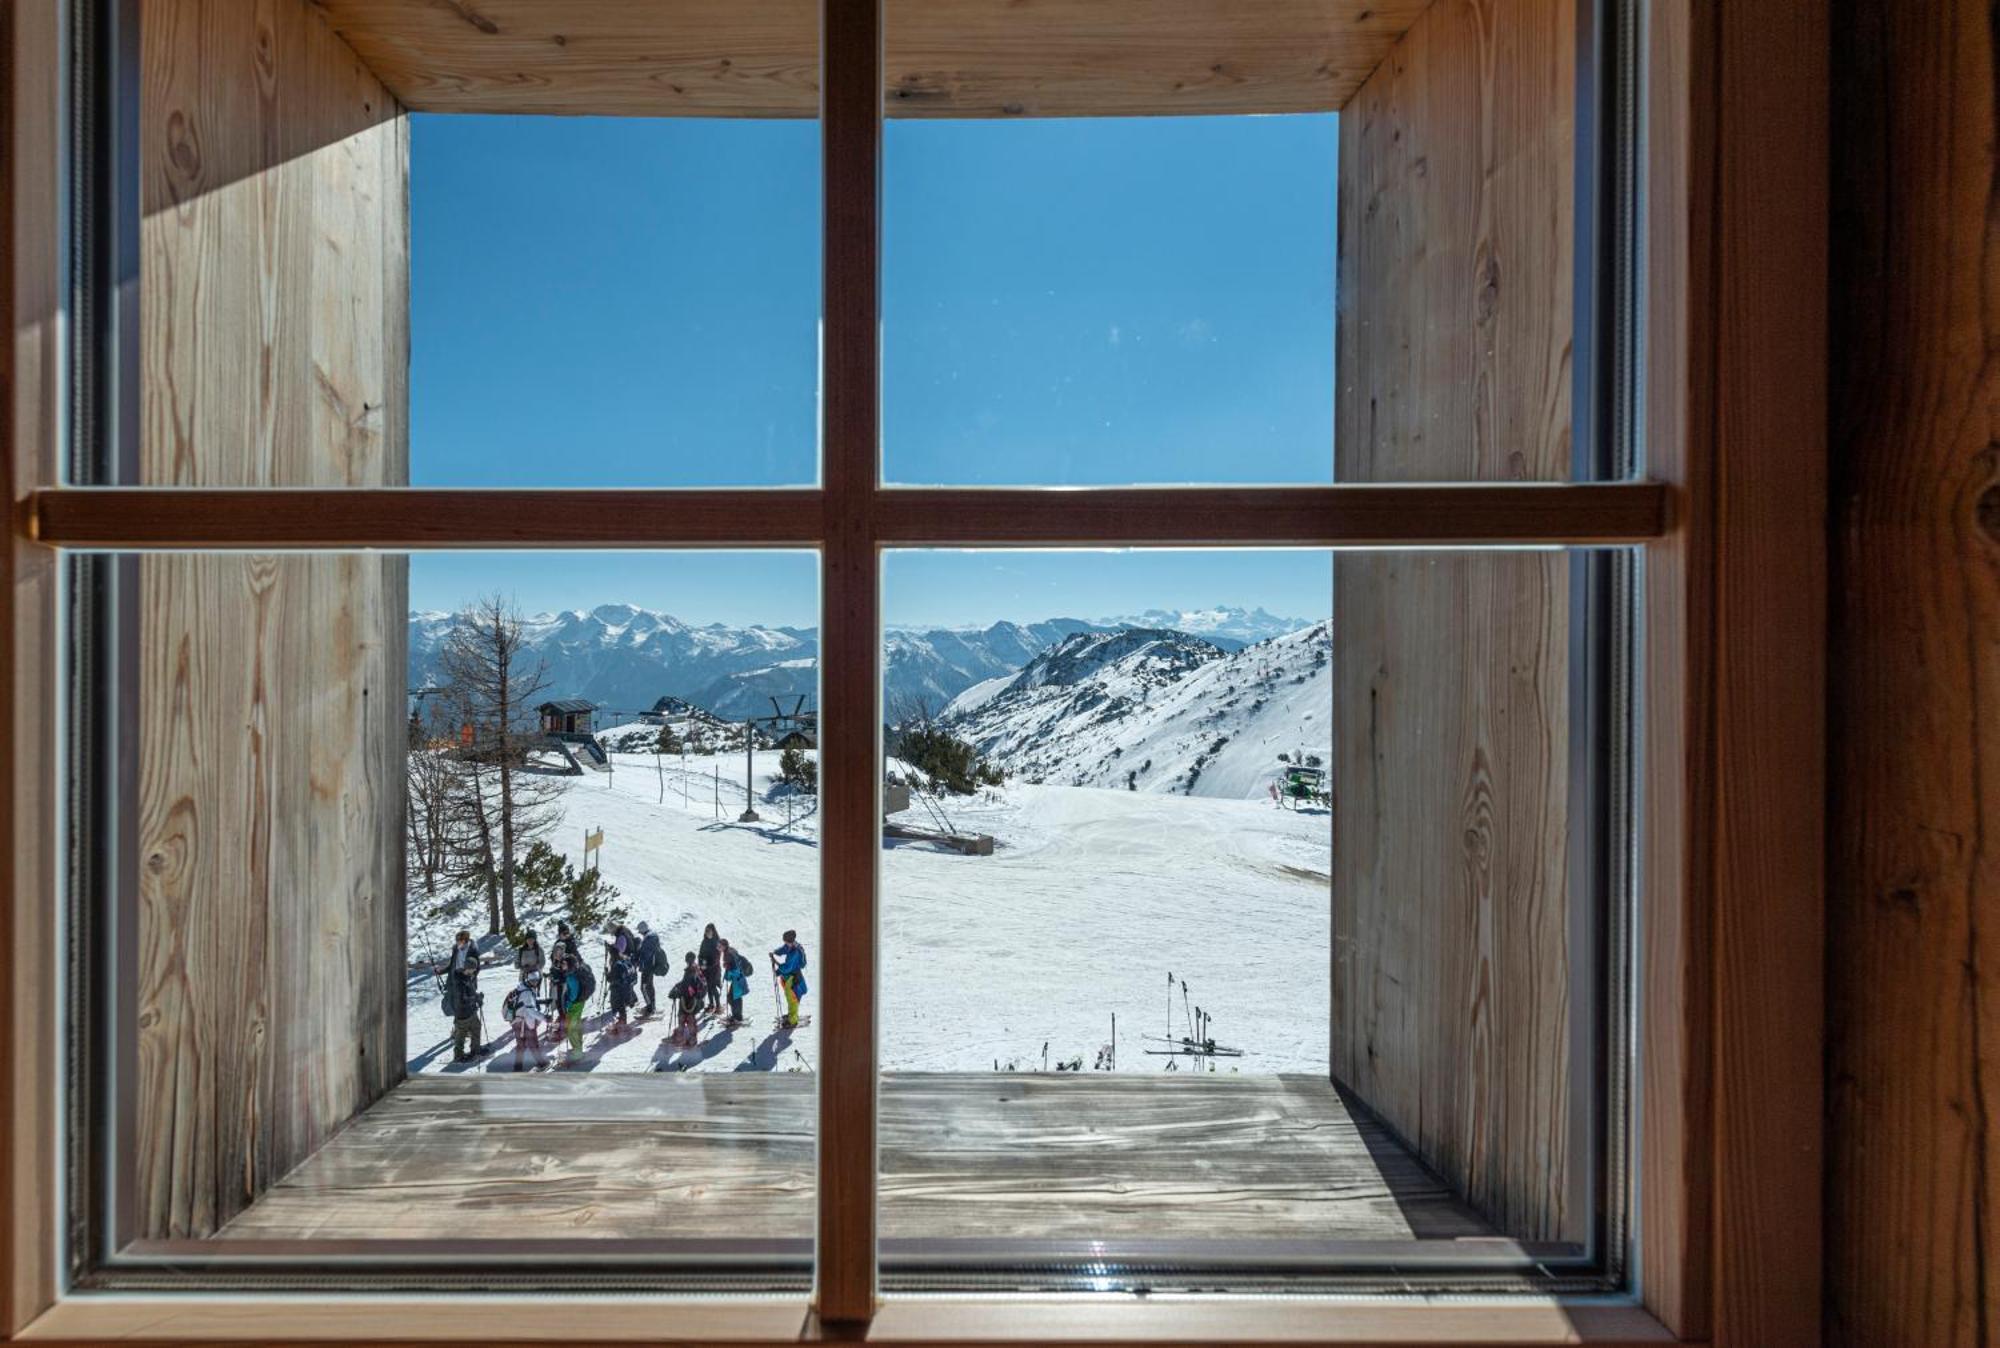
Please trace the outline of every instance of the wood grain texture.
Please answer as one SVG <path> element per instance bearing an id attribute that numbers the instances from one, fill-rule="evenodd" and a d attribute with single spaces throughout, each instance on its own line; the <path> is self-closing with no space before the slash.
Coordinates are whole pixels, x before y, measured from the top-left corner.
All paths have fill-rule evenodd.
<path id="1" fill-rule="evenodd" d="M 0 1075 L 0 1338 L 11 1337 L 55 1301 L 62 1272 L 51 1233 L 58 1229 L 60 1008 L 47 977 L 58 965 L 57 721 L 48 712 L 59 701 L 59 557 L 23 536 L 20 506 L 34 489 L 57 481 L 60 429 L 68 403 L 62 368 L 69 335 L 64 316 L 65 241 L 60 227 L 58 177 L 65 147 L 63 109 L 58 97 L 65 57 L 58 6 L 14 3 L 0 12 L 0 59 L 9 63 L 9 77 L 0 96 L 0 327 L 6 346 L 0 374 L 0 446 L 13 526 L 0 557 L 0 673 L 8 689 L 0 701 L 0 739 L 11 759 L 0 781 L 0 833 L 8 850 L 0 881 L 0 939 L 5 939 L 7 986 L 4 1002 L 10 1049 Z"/>
<path id="2" fill-rule="evenodd" d="M 1189 546 L 1247 544 L 1340 547 L 1530 542 L 1556 544 L 1638 543 L 1661 537 L 1669 529 L 1671 493 L 1658 483 L 1606 484 L 1355 484 L 1310 488 L 1108 488 L 1089 491 L 885 488 L 869 497 L 876 539 L 885 546 L 970 545 L 1034 547 L 1095 542 Z M 633 490 L 178 490 L 96 489 L 39 491 L 30 502 L 36 539 L 75 548 L 567 548 L 705 544 L 775 547 L 810 547 L 828 538 L 831 494 L 807 490 L 671 491 Z"/>
<path id="3" fill-rule="evenodd" d="M 882 87 L 891 117 L 978 117 L 1306 112 L 1340 108 L 1424 6 L 1423 0 L 1280 0 L 1249 6 L 1216 0 L 1062 0 L 1025 6 L 998 0 L 888 0 Z M 719 0 L 484 0 L 446 5 L 413 0 L 314 0 L 405 106 L 417 111 L 811 118 L 819 113 L 819 13 L 814 0 L 777 0 L 748 6 Z"/>
<path id="4" fill-rule="evenodd" d="M 1842 0 L 1834 9 L 1835 124 L 1831 567 L 1826 1250 L 1826 1339 L 1848 1345 L 1968 1345 L 2000 1342 L 2000 354 L 2000 166 L 1993 137 L 2000 17 L 1990 4 Z"/>
<path id="5" fill-rule="evenodd" d="M 880 406 L 881 0 L 827 0 L 824 9 L 826 91 L 822 116 L 824 268 L 821 421 L 825 489 L 823 499 L 820 797 L 822 814 L 818 1104 L 819 1151 L 815 1309 L 829 1323 L 861 1323 L 873 1316 L 877 1290 L 880 833 L 880 553 L 874 533 L 880 466 Z"/>
<path id="6" fill-rule="evenodd" d="M 1712 470 L 1717 476 L 1712 605 L 1717 627 L 1712 702 L 1715 730 L 1712 974 L 1715 980 L 1713 1333 L 1718 1344 L 1817 1343 L 1820 1333 L 1825 784 L 1827 143 L 1829 35 L 1824 0 L 1780 5 L 1717 5 L 1717 119 Z"/>
<path id="7" fill-rule="evenodd" d="M 298 0 L 164 0 L 142 6 L 142 441 L 137 486 L 372 486 L 407 480 L 407 124 L 393 98 L 315 14 Z"/>
<path id="8" fill-rule="evenodd" d="M 1376 1127 L 1351 1117 L 1328 1082 L 1308 1077 L 1039 1075 L 889 1074 L 881 1089 L 882 1236 L 895 1240 L 1170 1239 L 1408 1241 L 1489 1237 L 1491 1229 Z M 807 1252 L 814 1204 L 814 1081 L 803 1074 L 571 1077 L 481 1073 L 410 1078 L 227 1225 L 225 1240 L 496 1240 L 518 1231 L 600 1240 L 717 1237 L 686 1216 L 698 1204 L 729 1213 L 728 1240 L 790 1242 Z M 1202 1137 L 1202 1148 L 1162 1146 L 1178 1134 Z"/>
<path id="9" fill-rule="evenodd" d="M 1648 473 L 1674 485 L 1682 507 L 1675 530 L 1646 552 L 1644 574 L 1643 758 L 1650 783 L 1642 804 L 1637 976 L 1637 1025 L 1643 1047 L 1635 1075 L 1635 1283 L 1647 1307 L 1684 1338 L 1705 1339 L 1709 1333 L 1713 1204 L 1711 1053 L 1715 1004 L 1711 968 L 1714 747 L 1713 670 L 1715 633 L 1712 542 L 1718 513 L 1711 451 L 1714 293 L 1715 24 L 1711 3 L 1650 7 L 1648 105 L 1646 436 Z"/>
<path id="10" fill-rule="evenodd" d="M 1571 970 L 1568 851 L 1568 558 L 1550 554 L 1422 555 L 1337 556 L 1332 1073 L 1507 1234 L 1524 1239 L 1578 1238 L 1588 1217 L 1568 1200 L 1578 1140 L 1569 1137 Z M 1438 0 L 1369 79 L 1342 117 L 1337 481 L 1561 480 L 1570 473 L 1574 8 L 1557 0 Z"/>
<path id="11" fill-rule="evenodd" d="M 407 564 L 401 557 L 147 556 L 137 566 L 137 848 L 136 1234 L 194 1237 L 211 1232 L 401 1077 L 402 985 L 386 957 L 402 948 L 403 649 Z M 378 486 L 407 480 L 406 126 L 393 100 L 312 10 L 286 0 L 162 0 L 143 6 L 141 483 L 186 486 Z"/>
<path id="12" fill-rule="evenodd" d="M 139 566 L 138 929 L 136 1170 L 140 1235 L 197 1236 L 212 1232 L 402 1076 L 403 990 L 395 957 L 402 948 L 402 617 L 406 579 L 403 559 L 191 555 L 145 558 Z"/>

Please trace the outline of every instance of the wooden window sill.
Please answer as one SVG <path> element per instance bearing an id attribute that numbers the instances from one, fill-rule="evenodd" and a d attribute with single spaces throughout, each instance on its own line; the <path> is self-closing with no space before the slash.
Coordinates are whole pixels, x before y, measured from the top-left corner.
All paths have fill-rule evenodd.
<path id="1" fill-rule="evenodd" d="M 743 1344 L 849 1341 L 916 1344 L 1067 1342 L 1085 1343 L 1488 1344 L 1613 1344 L 1674 1342 L 1674 1336 L 1643 1308 L 1619 1300 L 1454 1300 L 1449 1305 L 1371 1298 L 1297 1298 L 1160 1297 L 1148 1300 L 1024 1296 L 887 1298 L 869 1326 L 821 1326 L 803 1299 L 617 1298 L 588 1306 L 589 1338 L 597 1342 L 680 1341 Z M 288 1334 L 350 1342 L 458 1342 L 460 1325 L 435 1296 L 317 1299 L 107 1295 L 66 1298 L 24 1329 L 22 1341 L 130 1340 L 282 1343 Z M 507 1341 L 572 1343 L 578 1334 L 579 1301 L 543 1296 L 512 1303 L 499 1297 L 480 1302 L 483 1312 L 506 1311 Z"/>

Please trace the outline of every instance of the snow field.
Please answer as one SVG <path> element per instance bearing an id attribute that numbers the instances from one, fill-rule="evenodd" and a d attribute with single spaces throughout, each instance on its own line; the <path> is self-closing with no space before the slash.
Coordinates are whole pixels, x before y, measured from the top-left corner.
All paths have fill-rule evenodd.
<path id="1" fill-rule="evenodd" d="M 1324 1073 L 1328 1055 L 1330 821 L 1325 813 L 1277 810 L 1268 803 L 1065 786 L 1016 785 L 943 803 L 954 828 L 993 834 L 999 847 L 992 857 L 969 857 L 921 843 L 893 842 L 882 854 L 882 1068 L 889 1071 L 1032 1070 L 1079 1058 L 1089 1071 L 1117 1021 L 1117 1071 L 1158 1072 L 1177 1060 L 1144 1055 L 1168 1029 L 1168 973 L 1190 984 L 1189 1002 L 1209 1012 L 1216 1041 L 1246 1050 L 1217 1071 Z M 741 824 L 744 758 L 740 752 L 660 761 L 649 754 L 613 754 L 614 771 L 567 779 L 560 821 L 548 841 L 580 864 L 583 833 L 605 830 L 601 869 L 633 916 L 660 931 L 676 969 L 710 920 L 758 964 L 742 1029 L 705 1028 L 700 1048 L 676 1051 L 666 1044 L 669 1016 L 641 1022 L 638 1034 L 612 1041 L 589 1017 L 583 1069 L 603 1071 L 813 1070 L 819 1053 L 816 1024 L 778 1037 L 765 955 L 792 926 L 809 952 L 808 982 L 816 986 L 820 970 L 817 816 L 808 797 L 772 797 L 777 752 L 753 756 L 760 824 Z M 427 972 L 412 973 L 408 1032 L 411 1071 L 449 1070 L 448 1030 Z M 513 980 L 498 968 L 483 976 L 490 1038 L 503 1038 L 497 1010 Z M 457 922 L 422 924 L 412 915 L 412 961 L 421 960 Z M 1188 1032 L 1178 987 L 1172 1003 L 1172 1034 Z M 479 1069 L 512 1070 L 510 1046 Z M 928 827 L 921 806 L 897 818 Z M 546 946 L 554 926 L 534 922 Z"/>

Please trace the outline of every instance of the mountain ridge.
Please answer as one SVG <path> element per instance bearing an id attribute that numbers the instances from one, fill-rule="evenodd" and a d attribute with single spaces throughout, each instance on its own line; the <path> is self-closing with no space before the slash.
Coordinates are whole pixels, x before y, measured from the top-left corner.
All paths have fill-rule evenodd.
<path id="1" fill-rule="evenodd" d="M 816 693 L 819 635 L 816 626 L 692 624 L 666 612 L 622 602 L 525 615 L 520 622 L 527 645 L 544 664 L 545 696 L 589 698 L 613 714 L 645 712 L 663 694 L 684 697 L 728 719 L 769 712 L 769 699 Z M 884 632 L 884 710 L 890 720 L 937 712 L 967 689 L 1017 672 L 1047 648 L 1076 635 L 1156 627 L 1142 618 L 1178 617 L 1209 629 L 1202 637 L 1222 650 L 1241 649 L 1250 633 L 1295 623 L 1263 611 L 1218 606 L 1203 610 L 1151 610 L 1131 618 L 1094 621 L 1061 616 L 1025 623 L 1006 621 L 960 627 L 889 626 Z M 414 608 L 408 612 L 408 674 L 412 690 L 432 686 L 438 681 L 438 651 L 464 612 Z"/>

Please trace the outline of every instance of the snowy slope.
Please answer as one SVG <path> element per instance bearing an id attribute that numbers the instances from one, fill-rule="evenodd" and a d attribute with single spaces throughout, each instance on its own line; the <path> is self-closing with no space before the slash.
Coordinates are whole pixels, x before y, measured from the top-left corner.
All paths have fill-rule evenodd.
<path id="1" fill-rule="evenodd" d="M 1280 767 L 1278 753 L 1329 760 L 1331 739 L 1330 623 L 1323 622 L 1228 653 L 1183 632 L 1133 629 L 1112 636 L 1075 636 L 1037 657 L 1014 678 L 977 684 L 948 706 L 943 719 L 1008 772 L 1025 780 L 1241 800 L 1264 798 Z"/>
<path id="2" fill-rule="evenodd" d="M 1273 809 L 1266 803 L 1017 784 L 948 805 L 954 825 L 995 835 L 996 855 L 972 858 L 921 844 L 896 843 L 882 857 L 882 1063 L 885 1070 L 1026 1070 L 1080 1057 L 1088 1069 L 1118 1024 L 1118 1071 L 1158 1072 L 1170 1060 L 1145 1056 L 1143 1036 L 1167 1031 L 1167 974 L 1188 981 L 1218 1040 L 1247 1050 L 1234 1065 L 1246 1073 L 1327 1071 L 1330 824 L 1325 814 Z M 603 828 L 602 871 L 634 911 L 664 932 L 676 962 L 710 919 L 760 961 L 786 927 L 796 927 L 810 955 L 809 982 L 821 975 L 817 819 L 806 800 L 769 797 L 776 754 L 757 754 L 754 771 L 763 824 L 741 825 L 743 766 L 740 754 L 656 763 L 651 755 L 614 755 L 615 771 L 568 780 L 552 845 L 575 856 L 585 830 Z M 594 1014 L 577 1071 L 809 1070 L 818 1063 L 818 1026 L 776 1034 L 769 978 L 753 981 L 749 1025 L 732 1032 L 709 1026 L 698 1049 L 672 1051 L 664 1018 L 642 1022 L 638 1034 L 615 1040 Z M 408 1038 L 411 1071 L 510 1071 L 513 1059 L 496 1011 L 511 983 L 499 969 L 485 975 L 489 1033 L 504 1051 L 467 1069 L 449 1063 L 448 1030 L 428 974 L 417 968 L 410 979 Z M 411 915 L 412 960 L 434 952 L 456 921 Z"/>

